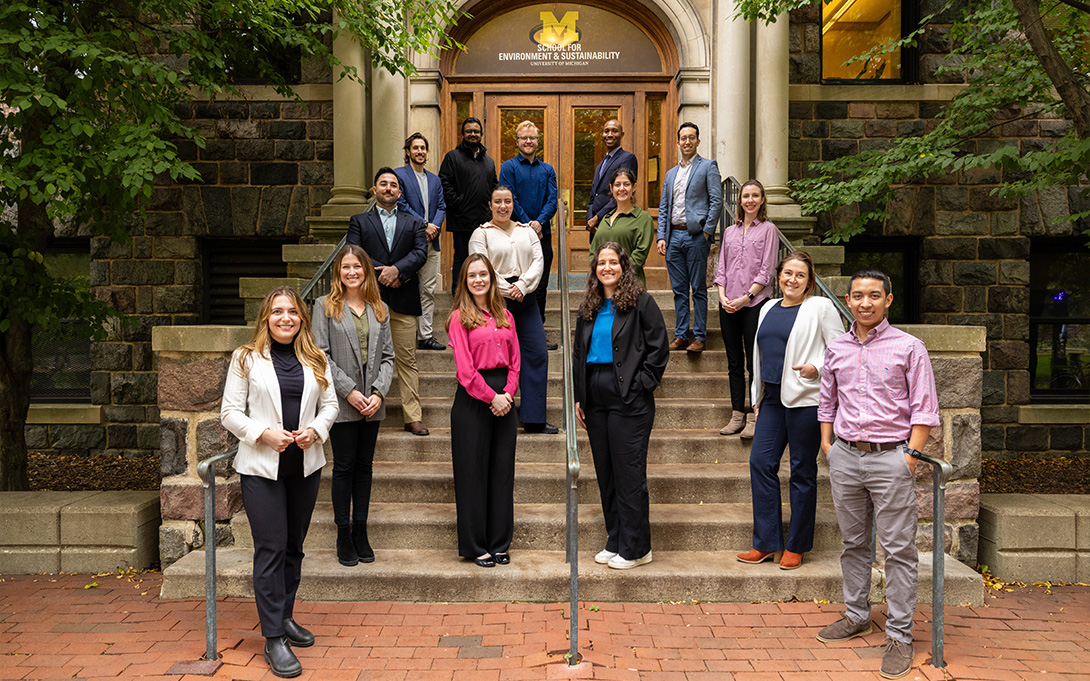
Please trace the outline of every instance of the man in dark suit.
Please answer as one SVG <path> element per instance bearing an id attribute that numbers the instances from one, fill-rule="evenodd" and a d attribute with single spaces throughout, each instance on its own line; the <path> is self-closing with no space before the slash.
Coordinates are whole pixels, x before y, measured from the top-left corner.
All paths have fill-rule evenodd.
<path id="1" fill-rule="evenodd" d="M 376 173 L 374 191 L 377 206 L 372 211 L 352 216 L 347 235 L 347 243 L 360 245 L 373 261 L 382 299 L 390 309 L 390 324 L 395 356 L 395 365 L 399 378 L 405 429 L 415 435 L 428 435 L 429 431 L 423 424 L 419 393 L 419 382 L 415 356 L 416 346 L 417 318 L 421 313 L 418 272 L 427 260 L 427 242 L 424 222 L 406 211 L 399 211 L 397 206 L 401 191 L 397 174 L 390 167 L 383 167 Z"/>
<path id="2" fill-rule="evenodd" d="M 605 123 L 602 135 L 607 151 L 606 156 L 596 168 L 591 188 L 591 199 L 587 206 L 586 221 L 587 230 L 592 234 L 596 231 L 598 222 L 616 205 L 612 198 L 610 190 L 610 178 L 619 167 L 629 167 L 638 178 L 638 162 L 635 155 L 621 148 L 624 133 L 621 123 L 614 118 Z"/>
<path id="3" fill-rule="evenodd" d="M 406 153 L 406 165 L 395 170 L 400 183 L 401 195 L 398 201 L 399 210 L 407 211 L 424 222 L 428 247 L 426 264 L 419 270 L 420 292 L 422 312 L 418 320 L 417 349 L 442 350 L 447 347 L 433 337 L 434 296 L 440 260 L 440 247 L 439 232 L 447 211 L 440 179 L 425 169 L 428 153 L 428 141 L 423 134 L 416 132 L 407 138 L 404 148 Z"/>
<path id="4" fill-rule="evenodd" d="M 462 122 L 462 142 L 444 156 L 439 173 L 447 209 L 447 230 L 452 235 L 453 249 L 451 287 L 458 279 L 462 265 L 468 254 L 469 240 L 474 230 L 491 219 L 490 199 L 492 190 L 497 184 L 495 163 L 481 142 L 483 129 L 480 119 L 469 117 Z"/>

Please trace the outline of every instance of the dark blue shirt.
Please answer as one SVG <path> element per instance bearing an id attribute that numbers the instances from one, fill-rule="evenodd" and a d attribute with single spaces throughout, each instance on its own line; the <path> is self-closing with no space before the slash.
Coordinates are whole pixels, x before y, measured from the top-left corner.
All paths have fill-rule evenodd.
<path id="1" fill-rule="evenodd" d="M 524 223 L 536 220 L 542 224 L 544 234 L 551 234 L 550 223 L 557 210 L 557 176 L 552 166 L 542 161 L 537 156 L 531 161 L 520 155 L 503 162 L 499 176 L 499 184 L 511 187 L 514 197 L 514 216 L 517 221 Z"/>
<path id="2" fill-rule="evenodd" d="M 797 316 L 800 305 L 785 308 L 781 306 L 781 301 L 776 301 L 770 308 L 766 314 L 757 333 L 756 339 L 761 355 L 761 380 L 766 383 L 780 384 L 782 380 L 786 345 Z"/>
<path id="3" fill-rule="evenodd" d="M 612 335 L 612 330 L 615 314 L 611 298 L 603 302 L 595 319 L 587 355 L 587 364 L 612 364 L 613 360 Z"/>

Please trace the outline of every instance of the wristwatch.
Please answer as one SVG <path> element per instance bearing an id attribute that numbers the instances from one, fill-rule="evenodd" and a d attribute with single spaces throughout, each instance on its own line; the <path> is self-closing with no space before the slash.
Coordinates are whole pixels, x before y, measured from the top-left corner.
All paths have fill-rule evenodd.
<path id="1" fill-rule="evenodd" d="M 750 292 L 746 292 L 748 293 L 746 294 L 749 300 L 754 300 L 755 298 L 754 294 Z"/>
<path id="2" fill-rule="evenodd" d="M 922 459 L 923 455 L 921 451 L 914 449 L 910 447 L 906 447 L 906 452 L 914 458 L 918 460 Z"/>

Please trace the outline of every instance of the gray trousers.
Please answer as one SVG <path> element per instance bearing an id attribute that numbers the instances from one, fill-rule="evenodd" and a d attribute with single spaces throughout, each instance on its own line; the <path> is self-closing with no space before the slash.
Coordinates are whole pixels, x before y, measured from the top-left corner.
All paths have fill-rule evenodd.
<path id="1" fill-rule="evenodd" d="M 889 637 L 905 643 L 912 643 L 912 621 L 916 605 L 918 556 L 915 541 L 918 517 L 915 478 L 906 461 L 904 445 L 888 451 L 869 453 L 850 447 L 838 439 L 829 450 L 828 457 L 833 500 L 843 543 L 841 558 L 844 598 L 848 617 L 856 622 L 866 622 L 870 616 L 868 597 L 871 578 L 871 539 L 872 521 L 877 523 L 877 539 L 885 554 L 887 618 L 886 632 Z"/>

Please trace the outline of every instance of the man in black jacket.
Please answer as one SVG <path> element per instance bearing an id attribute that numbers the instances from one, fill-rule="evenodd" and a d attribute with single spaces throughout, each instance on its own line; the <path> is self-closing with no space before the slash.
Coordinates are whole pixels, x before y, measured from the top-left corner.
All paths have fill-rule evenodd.
<path id="1" fill-rule="evenodd" d="M 390 309 L 390 326 L 406 431 L 425 437 L 429 432 L 422 421 L 416 351 L 417 317 L 422 313 L 418 273 L 428 257 L 424 222 L 407 211 L 399 210 L 397 204 L 401 191 L 398 177 L 392 168 L 383 167 L 376 173 L 374 191 L 376 206 L 373 210 L 351 217 L 346 243 L 360 245 L 372 260 L 382 299 Z"/>
<path id="2" fill-rule="evenodd" d="M 475 229 L 492 218 L 489 203 L 492 190 L 497 183 L 494 160 L 486 154 L 486 149 L 481 143 L 483 127 L 478 118 L 470 117 L 464 120 L 462 126 L 463 142 L 445 155 L 440 168 L 439 175 L 447 208 L 446 227 L 453 239 L 452 290 L 464 261 L 467 257 L 470 236 Z"/>

